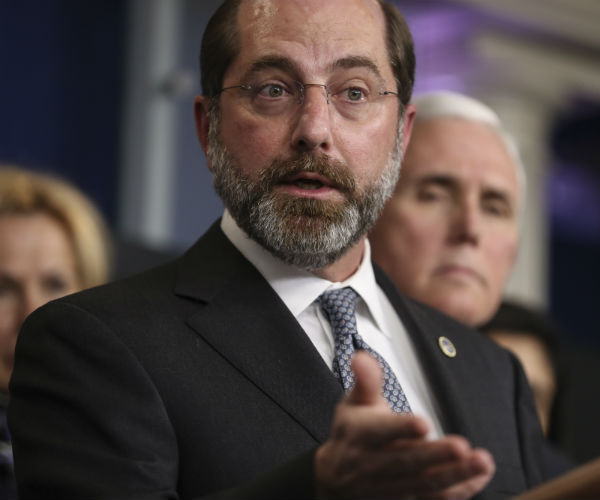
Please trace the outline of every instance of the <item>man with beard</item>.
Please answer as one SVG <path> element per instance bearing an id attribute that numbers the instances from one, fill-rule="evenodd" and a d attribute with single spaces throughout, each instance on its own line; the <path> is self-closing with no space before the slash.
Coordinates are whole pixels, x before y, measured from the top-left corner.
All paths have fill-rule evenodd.
<path id="1" fill-rule="evenodd" d="M 237 498 L 389 497 L 506 497 L 542 480 L 536 464 L 541 433 L 526 381 L 515 360 L 492 343 L 444 317 L 399 295 L 384 274 L 372 266 L 366 234 L 393 189 L 415 112 L 409 103 L 414 75 L 414 57 L 410 32 L 394 6 L 375 0 L 227 0 L 211 19 L 204 36 L 201 54 L 203 96 L 196 98 L 197 130 L 226 213 L 181 259 L 149 272 L 52 303 L 30 316 L 20 337 L 13 380 L 10 414 L 17 479 L 21 497 L 193 498 L 202 495 Z"/>

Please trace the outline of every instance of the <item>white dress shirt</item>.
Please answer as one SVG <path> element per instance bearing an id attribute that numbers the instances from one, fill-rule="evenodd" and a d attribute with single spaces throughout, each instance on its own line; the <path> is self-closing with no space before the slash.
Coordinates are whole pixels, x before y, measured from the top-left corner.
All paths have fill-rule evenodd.
<path id="1" fill-rule="evenodd" d="M 238 226 L 226 209 L 220 227 L 231 242 L 259 271 L 286 305 L 302 327 L 327 365 L 331 368 L 334 357 L 334 340 L 330 323 L 315 300 L 326 290 L 351 286 L 359 295 L 356 307 L 357 329 L 366 343 L 386 360 L 396 375 L 414 414 L 424 417 L 431 422 L 429 437 L 433 439 L 443 435 L 439 413 L 430 388 L 409 336 L 389 300 L 376 282 L 370 256 L 370 247 L 367 240 L 362 261 L 357 271 L 344 282 L 336 283 L 318 277 L 311 273 L 284 263 L 247 236 Z"/>

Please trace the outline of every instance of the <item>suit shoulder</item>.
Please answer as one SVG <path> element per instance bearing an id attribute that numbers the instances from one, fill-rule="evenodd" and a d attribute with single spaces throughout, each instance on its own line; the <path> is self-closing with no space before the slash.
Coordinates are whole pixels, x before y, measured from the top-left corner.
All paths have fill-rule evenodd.
<path id="1" fill-rule="evenodd" d="M 171 305 L 176 301 L 173 292 L 176 269 L 176 261 L 143 272 L 139 274 L 68 295 L 45 304 L 32 313 L 30 317 L 35 318 L 36 323 L 47 324 L 68 317 L 93 317 L 107 326 L 118 327 L 127 323 L 131 324 L 135 322 L 143 325 L 152 319 L 156 320 L 167 312 L 166 305 Z"/>
<path id="2" fill-rule="evenodd" d="M 115 280 L 102 285 L 91 288 L 69 295 L 58 300 L 58 302 L 66 302 L 79 305 L 83 305 L 89 302 L 100 302 L 105 301 L 114 302 L 116 298 L 141 294 L 146 296 L 153 293 L 160 293 L 164 290 L 172 291 L 177 265 L 177 259 L 175 261 L 147 270 L 132 276 Z"/>

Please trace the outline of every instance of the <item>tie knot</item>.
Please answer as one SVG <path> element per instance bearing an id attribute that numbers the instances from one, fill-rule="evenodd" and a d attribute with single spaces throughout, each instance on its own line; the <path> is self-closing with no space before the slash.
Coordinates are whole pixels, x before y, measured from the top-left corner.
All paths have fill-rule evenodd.
<path id="1" fill-rule="evenodd" d="M 347 287 L 339 289 L 331 290 L 325 292 L 318 297 L 317 301 L 327 316 L 332 325 L 348 322 L 355 323 L 355 306 L 358 295 L 351 287 Z"/>

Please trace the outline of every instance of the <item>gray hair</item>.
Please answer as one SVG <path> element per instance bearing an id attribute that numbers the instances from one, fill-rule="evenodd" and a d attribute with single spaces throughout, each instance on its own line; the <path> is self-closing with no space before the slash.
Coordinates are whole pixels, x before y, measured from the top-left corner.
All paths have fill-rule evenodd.
<path id="1" fill-rule="evenodd" d="M 520 206 L 524 208 L 526 187 L 526 178 L 525 171 L 515 139 L 503 126 L 497 113 L 485 104 L 471 97 L 451 91 L 436 91 L 431 93 L 421 94 L 412 101 L 417 107 L 416 122 L 439 118 L 457 118 L 487 125 L 498 134 L 516 167 L 516 172 L 521 194 L 521 201 Z"/>

